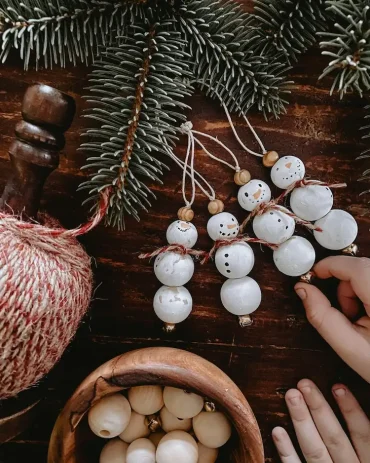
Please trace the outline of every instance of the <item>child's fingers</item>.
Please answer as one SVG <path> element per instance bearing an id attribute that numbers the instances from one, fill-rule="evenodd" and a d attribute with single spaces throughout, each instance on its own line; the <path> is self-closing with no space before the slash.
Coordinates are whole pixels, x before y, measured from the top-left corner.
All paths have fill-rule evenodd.
<path id="1" fill-rule="evenodd" d="M 346 422 L 351 438 L 354 447 L 361 462 L 365 462 L 369 461 L 370 451 L 370 421 L 365 414 L 358 402 L 345 385 L 338 384 L 333 387 L 333 394 L 336 400 Z"/>
<path id="2" fill-rule="evenodd" d="M 317 276 L 322 279 L 333 277 L 337 278 L 341 280 L 350 282 L 354 292 L 363 303 L 368 314 L 370 314 L 370 259 L 345 256 L 332 256 L 321 261 L 315 265 L 314 270 Z"/>
<path id="3" fill-rule="evenodd" d="M 291 440 L 285 429 L 279 427 L 273 428 L 272 434 L 273 440 L 279 454 L 282 463 L 301 463 L 301 461 L 295 450 Z"/>
<path id="4" fill-rule="evenodd" d="M 354 325 L 339 311 L 331 306 L 330 302 L 322 292 L 317 287 L 303 283 L 298 283 L 295 287 L 296 292 L 303 302 L 308 320 L 312 325 L 331 346 L 345 362 L 349 365 L 367 381 L 370 382 L 370 350 L 368 341 L 361 335 L 359 329 Z"/>

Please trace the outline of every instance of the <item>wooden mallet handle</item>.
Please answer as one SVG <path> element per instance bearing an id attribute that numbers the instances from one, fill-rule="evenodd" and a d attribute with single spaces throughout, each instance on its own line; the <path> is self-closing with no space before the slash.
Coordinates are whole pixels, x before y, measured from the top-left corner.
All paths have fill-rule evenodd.
<path id="1" fill-rule="evenodd" d="M 22 114 L 23 120 L 16 125 L 15 132 L 16 138 L 11 145 L 9 151 L 13 172 L 5 187 L 3 194 L 0 200 L 0 209 L 19 215 L 25 220 L 36 219 L 44 184 L 48 176 L 59 164 L 59 152 L 65 145 L 64 133 L 71 125 L 75 112 L 75 102 L 72 97 L 46 85 L 37 84 L 28 88 L 25 94 L 22 107 Z"/>

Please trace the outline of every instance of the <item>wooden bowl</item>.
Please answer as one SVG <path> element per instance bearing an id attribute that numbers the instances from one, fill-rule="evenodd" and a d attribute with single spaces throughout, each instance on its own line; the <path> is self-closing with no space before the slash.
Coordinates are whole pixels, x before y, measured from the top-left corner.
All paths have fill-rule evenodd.
<path id="1" fill-rule="evenodd" d="M 168 385 L 196 392 L 212 401 L 230 417 L 238 436 L 234 444 L 235 450 L 229 453 L 227 460 L 233 463 L 264 463 L 264 454 L 262 440 L 256 419 L 245 397 L 233 381 L 217 367 L 203 358 L 183 350 L 168 348 L 147 348 L 130 352 L 117 357 L 102 365 L 86 378 L 66 404 L 55 424 L 50 441 L 48 456 L 48 463 L 90 463 L 98 460 L 98 453 L 91 453 L 95 443 L 101 446 L 102 440 L 93 435 L 88 429 L 84 415 L 98 400 L 108 394 L 139 385 Z"/>

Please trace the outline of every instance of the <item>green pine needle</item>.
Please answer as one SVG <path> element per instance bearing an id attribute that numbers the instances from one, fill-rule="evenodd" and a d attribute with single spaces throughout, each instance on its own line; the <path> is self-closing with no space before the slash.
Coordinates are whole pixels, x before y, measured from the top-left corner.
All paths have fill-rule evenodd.
<path id="1" fill-rule="evenodd" d="M 319 44 L 324 50 L 322 54 L 330 57 L 331 61 L 325 69 L 320 77 L 321 78 L 328 75 L 334 75 L 334 80 L 331 89 L 331 94 L 337 90 L 340 94 L 341 99 L 348 91 L 355 91 L 362 96 L 363 92 L 370 89 L 370 4 L 369 0 L 328 0 L 326 3 L 328 7 L 328 11 L 335 16 L 336 22 L 334 26 L 336 31 L 319 34 L 326 39 Z"/>
<path id="2" fill-rule="evenodd" d="M 93 170 L 91 178 L 79 187 L 89 191 L 89 201 L 97 202 L 101 191 L 107 188 L 111 188 L 110 203 L 107 219 L 107 223 L 120 229 L 124 228 L 124 218 L 127 213 L 139 221 L 139 211 L 148 209 L 151 205 L 150 198 L 155 196 L 145 183 L 154 181 L 160 182 L 165 165 L 162 160 L 167 156 L 166 145 L 173 146 L 180 123 L 186 120 L 182 110 L 189 108 L 183 101 L 185 96 L 190 96 L 193 90 L 184 83 L 189 77 L 188 57 L 184 50 L 184 43 L 179 33 L 175 29 L 174 21 L 162 19 L 161 23 L 151 23 L 147 21 L 140 21 L 128 27 L 127 32 L 115 46 L 108 47 L 102 54 L 101 60 L 96 63 L 90 79 L 90 94 L 87 100 L 92 104 L 86 116 L 95 123 L 95 127 L 86 131 L 85 136 L 89 139 L 81 147 L 91 155 L 85 168 Z"/>

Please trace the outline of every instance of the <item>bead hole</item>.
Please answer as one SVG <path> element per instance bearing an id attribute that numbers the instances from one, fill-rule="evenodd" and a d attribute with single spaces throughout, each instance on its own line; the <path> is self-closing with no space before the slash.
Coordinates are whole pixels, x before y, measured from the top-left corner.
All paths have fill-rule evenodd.
<path id="1" fill-rule="evenodd" d="M 101 436 L 104 437 L 108 437 L 110 436 L 110 432 L 107 430 L 101 430 L 100 433 Z"/>

